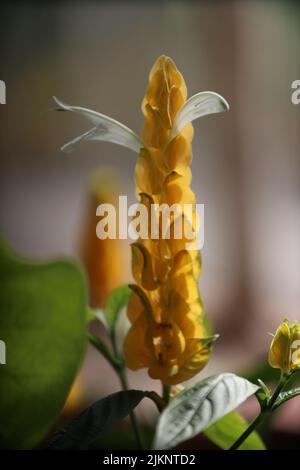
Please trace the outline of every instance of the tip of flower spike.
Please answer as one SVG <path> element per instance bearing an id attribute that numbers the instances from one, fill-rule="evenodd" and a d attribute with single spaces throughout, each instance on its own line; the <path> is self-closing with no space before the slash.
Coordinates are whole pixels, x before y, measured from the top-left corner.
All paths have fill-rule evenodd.
<path id="1" fill-rule="evenodd" d="M 143 113 L 144 111 L 146 103 L 150 102 L 161 93 L 162 87 L 165 86 L 169 93 L 170 89 L 174 87 L 178 89 L 182 96 L 185 101 L 187 94 L 186 84 L 182 75 L 178 69 L 174 61 L 169 57 L 165 55 L 161 55 L 155 62 L 151 69 L 149 76 L 149 87 L 146 95 L 143 101 L 142 106 Z M 160 98 L 158 101 L 160 102 Z"/>
<path id="2" fill-rule="evenodd" d="M 166 55 L 163 54 L 157 58 L 152 67 L 149 75 L 150 81 L 156 71 L 160 69 L 164 69 L 167 64 L 168 66 L 168 64 L 173 68 L 177 70 L 177 68 L 174 62 L 171 58 Z"/>

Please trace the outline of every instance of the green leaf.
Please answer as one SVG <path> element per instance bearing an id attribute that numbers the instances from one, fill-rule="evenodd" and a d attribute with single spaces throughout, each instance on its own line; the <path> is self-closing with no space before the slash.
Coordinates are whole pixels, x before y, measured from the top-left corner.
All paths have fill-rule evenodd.
<path id="1" fill-rule="evenodd" d="M 114 330 L 118 315 L 122 308 L 128 304 L 132 292 L 128 285 L 124 285 L 117 288 L 113 290 L 109 296 L 104 309 L 105 315 L 110 331 Z"/>
<path id="2" fill-rule="evenodd" d="M 256 392 L 258 387 L 245 379 L 230 373 L 225 373 L 210 377 L 205 380 L 185 389 L 184 391 L 175 396 L 164 410 L 160 417 L 157 428 L 154 444 L 154 449 L 166 449 L 174 447 L 185 440 L 190 439 L 236 408 L 250 396 Z"/>
<path id="3" fill-rule="evenodd" d="M 7 357 L 6 365 L 0 365 L 0 448 L 31 448 L 39 443 L 54 425 L 63 406 L 79 366 L 80 361 L 83 355 L 86 342 L 86 287 L 83 275 L 76 265 L 68 261 L 59 261 L 48 263 L 37 263 L 27 262 L 13 254 L 6 244 L 0 241 L 0 338 L 5 342 Z"/>
<path id="4" fill-rule="evenodd" d="M 235 411 L 233 411 L 216 422 L 203 432 L 208 438 L 222 449 L 228 449 L 245 431 L 249 426 L 247 422 L 242 418 L 240 414 Z M 238 450 L 266 450 L 265 446 L 259 435 L 255 431 L 242 443 Z"/>
<path id="5" fill-rule="evenodd" d="M 74 420 L 58 432 L 47 445 L 45 449 L 58 450 L 85 449 L 100 437 L 104 433 L 111 430 L 113 427 L 131 413 L 132 411 L 146 395 L 143 391 L 135 390 L 121 391 L 108 396 L 98 401 L 88 408 Z"/>
<path id="6" fill-rule="evenodd" d="M 277 408 L 287 401 L 295 397 L 300 395 L 300 387 L 298 388 L 297 388 L 280 393 L 274 405 L 274 409 Z"/>
<path id="7" fill-rule="evenodd" d="M 92 308 L 88 306 L 86 309 L 86 319 L 87 323 L 88 323 L 96 319 L 96 314 L 94 310 L 93 308 L 92 310 Z"/>

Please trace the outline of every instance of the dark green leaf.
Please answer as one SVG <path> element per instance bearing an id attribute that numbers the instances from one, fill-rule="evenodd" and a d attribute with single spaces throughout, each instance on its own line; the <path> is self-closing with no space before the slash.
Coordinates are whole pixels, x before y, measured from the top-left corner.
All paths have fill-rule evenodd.
<path id="1" fill-rule="evenodd" d="M 59 261 L 48 263 L 27 263 L 12 253 L 5 243 L 0 241 L 0 338 L 6 343 L 7 363 L 0 366 L 0 448 L 30 448 L 38 444 L 55 423 L 62 408 L 73 381 L 83 355 L 86 342 L 86 288 L 84 278 L 77 266 L 68 261 Z"/>
<path id="2" fill-rule="evenodd" d="M 85 449 L 100 437 L 104 433 L 111 430 L 118 423 L 126 417 L 140 402 L 146 396 L 143 391 L 135 390 L 121 391 L 108 396 L 104 399 L 100 400 L 95 403 L 55 435 L 53 439 L 47 444 L 46 449 L 58 450 Z"/>
<path id="3" fill-rule="evenodd" d="M 230 373 L 225 373 L 210 377 L 205 380 L 187 388 L 172 399 L 161 415 L 158 423 L 154 445 L 154 449 L 166 449 L 174 447 L 185 440 L 190 439 L 236 408 L 250 396 L 256 392 L 258 387 L 245 379 Z"/>
<path id="4" fill-rule="evenodd" d="M 233 411 L 216 422 L 203 432 L 208 438 L 222 449 L 227 449 L 242 435 L 249 425 L 236 411 Z M 266 450 L 265 446 L 258 434 L 255 431 L 240 445 L 239 450 Z"/>

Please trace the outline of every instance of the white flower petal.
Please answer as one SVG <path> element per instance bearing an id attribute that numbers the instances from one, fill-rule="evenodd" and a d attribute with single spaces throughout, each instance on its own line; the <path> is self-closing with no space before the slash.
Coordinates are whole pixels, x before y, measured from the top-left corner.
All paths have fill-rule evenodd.
<path id="1" fill-rule="evenodd" d="M 83 142 L 87 140 L 93 140 L 94 136 L 98 131 L 98 127 L 97 129 L 96 127 L 91 129 L 83 134 L 73 139 L 61 147 L 61 150 L 66 153 L 71 153 Z"/>
<path id="2" fill-rule="evenodd" d="M 84 141 L 91 140 L 95 140 L 111 142 L 120 145 L 124 146 L 138 153 L 144 145 L 141 139 L 130 129 L 124 125 L 108 116 L 102 114 L 95 111 L 80 107 L 67 105 L 59 100 L 55 97 L 53 97 L 56 102 L 59 106 L 61 110 L 77 112 L 93 123 L 96 127 L 74 139 L 62 147 L 62 150 L 66 152 L 72 152 L 76 148 Z"/>
<path id="3" fill-rule="evenodd" d="M 176 117 L 171 134 L 172 134 L 172 138 L 183 129 L 185 125 L 200 117 L 210 114 L 217 113 L 225 111 L 229 109 L 229 105 L 223 97 L 217 93 L 208 91 L 198 93 L 189 98 L 179 111 Z"/>

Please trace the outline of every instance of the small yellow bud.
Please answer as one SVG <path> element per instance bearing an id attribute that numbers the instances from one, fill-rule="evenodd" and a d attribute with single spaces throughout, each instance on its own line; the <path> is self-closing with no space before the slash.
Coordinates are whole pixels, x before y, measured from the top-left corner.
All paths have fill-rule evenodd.
<path id="1" fill-rule="evenodd" d="M 285 319 L 278 328 L 272 341 L 269 352 L 269 364 L 274 368 L 278 368 L 285 374 L 289 373 L 300 365 L 300 325 L 296 321 L 292 323 L 287 319 Z"/>

